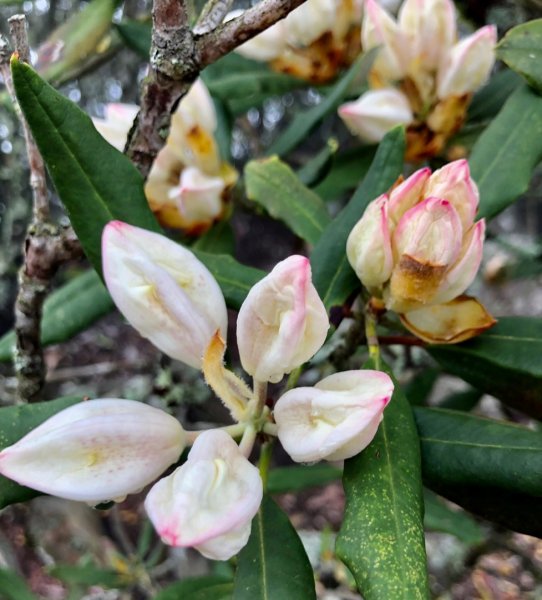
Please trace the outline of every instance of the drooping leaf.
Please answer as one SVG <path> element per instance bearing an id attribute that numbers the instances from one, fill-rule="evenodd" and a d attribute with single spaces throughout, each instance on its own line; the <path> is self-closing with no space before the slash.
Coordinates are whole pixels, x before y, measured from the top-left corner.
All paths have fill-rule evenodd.
<path id="1" fill-rule="evenodd" d="M 114 306 L 112 299 L 95 271 L 91 270 L 77 276 L 54 292 L 46 299 L 43 309 L 43 317 L 41 323 L 41 343 L 43 347 L 66 341 L 112 310 Z M 12 359 L 16 340 L 14 332 L 10 331 L 0 339 L 0 361 L 7 361 Z"/>
<path id="2" fill-rule="evenodd" d="M 162 590 L 156 595 L 154 600 L 178 600 L 181 598 L 184 600 L 222 600 L 222 598 L 231 598 L 231 594 L 233 587 L 231 579 L 214 575 L 209 575 L 201 577 L 188 578 L 170 585 Z"/>
<path id="3" fill-rule="evenodd" d="M 81 401 L 81 397 L 64 397 L 52 401 L 16 406 L 4 407 L 0 408 L 0 450 L 12 445 L 33 429 L 58 412 Z M 19 485 L 10 479 L 0 476 L 0 508 L 35 497 L 40 493 Z"/>
<path id="4" fill-rule="evenodd" d="M 402 599 L 406 600 L 425 599 L 429 596 L 423 528 L 423 503 L 419 441 L 410 405 L 396 382 L 395 390 L 373 442 L 358 455 L 345 461 L 343 480 L 346 498 L 345 516 L 337 538 L 336 549 L 337 555 L 348 567 L 354 576 L 360 592 L 365 600 Z M 371 361 L 366 367 L 375 368 Z"/>
<path id="5" fill-rule="evenodd" d="M 523 76 L 529 84 L 536 88 L 540 92 L 542 92 L 542 19 L 537 19 L 517 26 L 508 31 L 497 47 L 497 57 L 504 62 L 512 69 Z"/>
<path id="6" fill-rule="evenodd" d="M 501 110 L 475 144 L 469 162 L 472 176 L 478 185 L 480 194 L 479 217 L 492 218 L 512 203 L 527 190 L 535 167 L 542 159 L 542 98 L 527 86 L 523 84 L 508 99 Z"/>
<path id="7" fill-rule="evenodd" d="M 482 543 L 485 537 L 484 532 L 480 525 L 468 514 L 461 510 L 453 509 L 446 505 L 442 499 L 429 490 L 424 490 L 424 503 L 425 509 L 424 524 L 426 529 L 433 531 L 448 533 L 453 535 L 466 544 L 470 546 L 476 545 Z"/>
<path id="8" fill-rule="evenodd" d="M 275 468 L 270 471 L 267 486 L 268 493 L 273 494 L 278 494 L 293 491 L 297 491 L 311 487 L 325 485 L 341 478 L 342 470 L 329 464 L 318 464 L 313 466 L 303 465 L 299 465 Z"/>
<path id="9" fill-rule="evenodd" d="M 111 27 L 112 17 L 117 4 L 117 0 L 93 0 L 81 10 L 73 14 L 68 20 L 55 30 L 37 50 L 36 69 L 42 77 L 56 86 L 80 74 L 84 69 L 89 61 L 100 59 L 110 51 L 112 44 L 111 36 L 107 35 Z"/>
<path id="10" fill-rule="evenodd" d="M 402 172 L 405 146 L 405 137 L 403 128 L 396 128 L 387 134 L 379 146 L 368 173 L 347 205 L 323 232 L 311 255 L 311 261 L 314 284 L 327 309 L 336 305 L 341 305 L 360 284 L 346 257 L 346 242 L 351 230 L 360 218 L 368 204 L 390 188 Z"/>
<path id="11" fill-rule="evenodd" d="M 542 337 L 542 318 L 522 317 L 505 317 L 499 319 L 497 325 L 479 336 L 461 344 L 442 346 L 428 346 L 427 350 L 446 371 L 463 379 L 480 390 L 493 395 L 511 406 L 536 418 L 542 418 Z"/>
<path id="12" fill-rule="evenodd" d="M 12 58 L 12 75 L 19 103 L 31 129 L 60 198 L 67 210 L 72 224 L 85 252 L 96 270 L 101 274 L 101 233 L 107 222 L 117 219 L 154 231 L 159 231 L 158 224 L 149 208 L 144 194 L 142 177 L 127 157 L 107 143 L 94 127 L 90 118 L 73 103 L 40 78 L 28 65 Z"/>
<path id="13" fill-rule="evenodd" d="M 290 124 L 269 148 L 268 153 L 283 156 L 292 150 L 307 137 L 314 128 L 329 114 L 335 111 L 348 94 L 351 87 L 356 80 L 365 80 L 375 58 L 376 54 L 372 49 L 356 60 L 346 73 L 333 87 L 321 103 L 306 111 L 301 111 L 297 113 Z"/>
<path id="14" fill-rule="evenodd" d="M 313 192 L 303 184 L 289 166 L 274 155 L 267 159 L 249 161 L 244 170 L 247 197 L 266 209 L 271 216 L 285 222 L 293 232 L 306 241 L 315 244 L 330 221 L 329 214 L 322 200 Z"/>
<path id="15" fill-rule="evenodd" d="M 233 600 L 307 600 L 316 599 L 315 586 L 312 568 L 297 533 L 288 518 L 268 496 L 264 496 L 260 509 L 252 523 L 252 530 L 248 543 L 238 555 L 238 566 L 235 578 Z"/>
<path id="16" fill-rule="evenodd" d="M 264 271 L 243 265 L 228 255 L 205 252 L 195 249 L 194 252 L 210 271 L 219 284 L 229 307 L 238 310 L 251 287 L 267 274 Z"/>
<path id="17" fill-rule="evenodd" d="M 422 464 L 424 483 L 431 489 L 473 512 L 515 530 L 537 536 L 542 535 L 542 433 L 513 424 L 477 417 L 467 413 L 443 409 L 415 408 L 414 412 L 422 447 Z"/>

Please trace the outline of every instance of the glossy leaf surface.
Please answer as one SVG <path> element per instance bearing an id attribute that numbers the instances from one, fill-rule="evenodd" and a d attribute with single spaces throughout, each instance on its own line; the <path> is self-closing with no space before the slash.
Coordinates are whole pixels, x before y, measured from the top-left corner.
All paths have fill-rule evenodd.
<path id="1" fill-rule="evenodd" d="M 523 76 L 529 84 L 536 88 L 540 92 L 542 92 L 542 19 L 537 19 L 517 26 L 508 31 L 497 47 L 497 57 L 504 62 L 512 69 Z"/>

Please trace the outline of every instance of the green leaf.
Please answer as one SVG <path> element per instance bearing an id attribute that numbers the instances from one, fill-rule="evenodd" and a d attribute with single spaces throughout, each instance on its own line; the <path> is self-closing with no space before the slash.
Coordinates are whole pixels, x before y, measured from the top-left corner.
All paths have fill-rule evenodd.
<path id="1" fill-rule="evenodd" d="M 332 137 L 328 139 L 324 147 L 313 157 L 309 160 L 297 171 L 297 175 L 300 181 L 305 185 L 312 188 L 326 177 L 330 169 L 339 146 L 337 139 Z"/>
<path id="2" fill-rule="evenodd" d="M 346 498 L 345 516 L 336 541 L 336 553 L 354 575 L 359 590 L 365 600 L 412 600 L 429 597 L 423 527 L 423 504 L 419 442 L 411 408 L 396 381 L 395 391 L 374 439 L 368 447 L 358 455 L 345 461 L 343 480 Z M 366 367 L 374 368 L 370 362 Z"/>
<path id="3" fill-rule="evenodd" d="M 106 52 L 112 41 L 105 38 L 111 27 L 111 21 L 117 4 L 117 0 L 93 0 L 81 10 L 73 14 L 68 20 L 55 30 L 37 50 L 38 59 L 36 65 L 36 69 L 42 77 L 55 85 L 59 85 L 79 74 L 89 60 Z"/>
<path id="4" fill-rule="evenodd" d="M 536 418 L 542 418 L 542 337 L 542 318 L 522 317 L 503 317 L 493 328 L 462 344 L 439 346 L 428 346 L 427 351 L 437 360 L 444 370 L 463 379 L 478 389 L 495 396 L 507 404 Z"/>
<path id="5" fill-rule="evenodd" d="M 199 237 L 191 247 L 191 249 L 209 253 L 233 255 L 235 250 L 235 237 L 230 221 L 219 221 L 210 229 Z"/>
<path id="6" fill-rule="evenodd" d="M 54 292 L 45 300 L 43 311 L 43 317 L 41 323 L 41 339 L 42 347 L 66 341 L 112 310 L 114 306 L 112 299 L 95 271 L 91 270 L 77 276 Z M 12 359 L 16 341 L 14 331 L 9 331 L 0 340 L 0 361 L 7 361 Z"/>
<path id="7" fill-rule="evenodd" d="M 369 71 L 373 64 L 376 53 L 372 50 L 357 59 L 342 78 L 335 84 L 327 96 L 317 106 L 305 111 L 299 111 L 286 129 L 275 141 L 268 150 L 268 154 L 275 154 L 283 156 L 292 150 L 307 137 L 316 126 L 329 114 L 334 112 L 347 96 L 351 87 L 357 79 L 366 79 Z"/>
<path id="8" fill-rule="evenodd" d="M 339 199 L 356 188 L 366 175 L 374 158 L 376 146 L 361 146 L 339 154 L 334 159 L 328 175 L 313 189 L 325 202 Z"/>
<path id="9" fill-rule="evenodd" d="M 405 144 L 404 128 L 395 128 L 387 134 L 379 146 L 368 173 L 347 205 L 328 226 L 315 246 L 311 256 L 313 282 L 326 308 L 343 304 L 348 297 L 360 284 L 346 257 L 346 242 L 351 230 L 360 218 L 368 204 L 390 188 L 402 172 Z"/>
<path id="10" fill-rule="evenodd" d="M 238 310 L 243 302 L 252 286 L 267 274 L 263 271 L 255 268 L 244 266 L 229 255 L 215 254 L 194 249 L 195 254 L 205 265 L 210 271 L 219 284 L 229 307 Z"/>
<path id="11" fill-rule="evenodd" d="M 127 46 L 136 52 L 143 58 L 148 60 L 150 52 L 152 32 L 150 21 L 125 20 L 115 25 L 124 42 L 125 42 Z"/>
<path id="12" fill-rule="evenodd" d="M 270 470 L 267 485 L 267 491 L 271 494 L 278 494 L 293 491 L 297 491 L 312 487 L 325 485 L 341 478 L 342 470 L 327 464 L 318 464 L 316 465 L 299 465 L 287 467 L 281 467 Z"/>
<path id="13" fill-rule="evenodd" d="M 508 31 L 497 47 L 497 57 L 504 62 L 512 69 L 524 77 L 530 85 L 534 87 L 540 92 L 542 92 L 542 19 L 537 19 L 517 26 Z"/>
<path id="14" fill-rule="evenodd" d="M 461 510 L 451 508 L 443 502 L 443 500 L 429 490 L 424 490 L 424 498 L 425 514 L 424 519 L 425 529 L 452 534 L 461 541 L 470 546 L 478 545 L 484 541 L 485 537 L 484 531 L 478 523 L 469 515 Z"/>
<path id="15" fill-rule="evenodd" d="M 453 393 L 450 394 L 440 401 L 437 407 L 469 412 L 477 405 L 483 394 L 480 390 L 470 388 L 466 390 Z"/>
<path id="16" fill-rule="evenodd" d="M 467 413 L 442 409 L 415 408 L 415 416 L 422 447 L 422 463 L 424 482 L 431 489 L 473 512 L 518 531 L 538 536 L 542 535 L 542 433 L 513 424 L 477 417 Z"/>
<path id="17" fill-rule="evenodd" d="M 261 507 L 252 524 L 252 530 L 248 543 L 238 556 L 238 567 L 235 578 L 233 600 L 307 600 L 316 599 L 314 578 L 312 569 L 300 539 L 288 518 L 276 504 L 265 495 Z"/>
<path id="18" fill-rule="evenodd" d="M 97 585 L 112 588 L 118 588 L 127 586 L 130 582 L 129 577 L 114 570 L 101 568 L 93 565 L 57 565 L 48 569 L 48 573 L 52 576 L 64 582 L 70 586 L 82 586 L 87 587 Z"/>
<path id="19" fill-rule="evenodd" d="M 128 158 L 107 143 L 94 127 L 90 118 L 73 103 L 55 90 L 43 80 L 28 65 L 12 59 L 12 76 L 18 99 L 60 197 L 68 212 L 72 224 L 85 252 L 96 270 L 101 274 L 101 236 L 103 228 L 109 221 L 117 219 L 154 231 L 159 231 L 158 225 L 148 206 L 143 190 L 143 179 Z"/>
<path id="20" fill-rule="evenodd" d="M 271 216 L 285 222 L 294 233 L 309 243 L 314 244 L 319 238 L 326 227 L 330 222 L 330 217 L 322 200 L 313 192 L 303 185 L 295 173 L 283 162 L 278 157 L 274 156 L 266 159 L 250 161 L 245 167 L 244 173 L 247 197 L 266 209 Z"/>
<path id="21" fill-rule="evenodd" d="M 0 450 L 12 445 L 33 429 L 58 412 L 81 401 L 81 397 L 66 397 L 46 402 L 0 408 Z M 40 493 L 20 485 L 0 475 L 0 509 L 17 502 L 25 501 L 36 496 Z"/>
<path id="22" fill-rule="evenodd" d="M 182 598 L 182 600 L 203 600 L 208 597 L 211 600 L 219 600 L 224 597 L 231 598 L 231 594 L 232 586 L 231 579 L 220 576 L 212 575 L 190 578 L 177 582 L 165 588 L 156 595 L 154 600 L 178 600 Z M 218 595 L 214 596 L 210 595 L 206 596 L 203 594 L 208 594 L 212 592 L 217 592 L 222 593 L 220 589 L 228 588 L 230 594 Z"/>
<path id="23" fill-rule="evenodd" d="M 474 94 L 472 101 L 468 107 L 467 120 L 468 123 L 477 122 L 486 122 L 493 118 L 497 115 L 508 98 L 522 83 L 522 79 L 513 71 L 506 69 L 497 72 L 492 76 L 487 84 Z"/>
<path id="24" fill-rule="evenodd" d="M 415 373 L 410 381 L 404 387 L 404 393 L 412 406 L 417 406 L 426 404 L 429 396 L 433 389 L 435 384 L 441 373 L 440 369 L 432 368 L 424 368 L 421 372 Z"/>
<path id="25" fill-rule="evenodd" d="M 480 194 L 479 217 L 492 218 L 512 203 L 527 190 L 535 167 L 542 159 L 542 98 L 524 84 L 510 96 L 499 113 L 479 138 L 474 146 L 469 162 L 472 176 L 478 185 Z"/>
<path id="26" fill-rule="evenodd" d="M 14 571 L 0 567 L 0 597 L 3 600 L 37 600 L 37 597 L 32 593 L 24 579 Z"/>

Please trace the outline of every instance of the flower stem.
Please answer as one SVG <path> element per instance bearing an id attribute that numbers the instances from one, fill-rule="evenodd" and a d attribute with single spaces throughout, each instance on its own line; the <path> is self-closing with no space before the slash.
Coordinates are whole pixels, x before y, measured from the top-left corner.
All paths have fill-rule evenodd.
<path id="1" fill-rule="evenodd" d="M 369 356 L 373 359 L 376 370 L 381 370 L 380 349 L 376 329 L 377 322 L 375 313 L 371 309 L 370 303 L 367 303 L 365 311 L 365 330 L 369 352 Z"/>
<path id="2" fill-rule="evenodd" d="M 253 423 L 247 424 L 240 443 L 239 445 L 239 449 L 244 456 L 248 459 L 252 451 L 256 437 L 257 433 Z"/>
<path id="3" fill-rule="evenodd" d="M 262 446 L 260 455 L 259 466 L 260 478 L 261 476 L 264 492 L 267 487 L 268 478 L 268 474 L 271 461 L 272 454 L 273 440 L 265 442 Z"/>
<path id="4" fill-rule="evenodd" d="M 268 381 L 262 381 L 254 380 L 253 384 L 254 398 L 251 402 L 252 406 L 249 407 L 249 413 L 253 419 L 259 419 L 261 416 L 266 403 L 267 397 L 267 393 Z"/>

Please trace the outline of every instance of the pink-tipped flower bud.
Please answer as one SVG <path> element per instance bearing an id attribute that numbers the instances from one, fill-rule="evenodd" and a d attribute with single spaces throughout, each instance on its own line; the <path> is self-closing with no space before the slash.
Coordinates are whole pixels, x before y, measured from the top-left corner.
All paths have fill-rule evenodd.
<path id="1" fill-rule="evenodd" d="M 236 443 L 224 431 L 210 430 L 199 435 L 190 451 L 187 461 L 172 474 L 156 483 L 147 496 L 145 507 L 150 519 L 165 544 L 178 547 L 194 547 L 206 557 L 216 560 L 228 560 L 246 545 L 250 534 L 252 519 L 257 512 L 262 499 L 263 485 L 257 468 L 244 457 Z"/>
<path id="2" fill-rule="evenodd" d="M 178 459 L 185 445 L 185 431 L 175 418 L 160 410 L 136 401 L 113 399 L 100 399 L 82 402 L 57 413 L 17 442 L 0 453 L 0 473 L 20 484 L 50 495 L 95 504 L 110 500 L 122 500 L 128 494 L 137 492 L 157 478 L 169 466 Z"/>
<path id="3" fill-rule="evenodd" d="M 165 237 L 118 221 L 112 221 L 104 229 L 102 240 L 103 272 L 108 289 L 116 305 L 132 326 L 164 353 L 195 368 L 201 368 L 203 355 L 214 334 L 218 329 L 225 337 L 227 325 L 227 311 L 223 295 L 216 281 L 208 270 L 191 252 Z"/>
<path id="4" fill-rule="evenodd" d="M 309 260 L 302 256 L 291 256 L 275 266 L 271 273 L 258 282 L 250 291 L 239 312 L 237 323 L 237 340 L 242 365 L 245 371 L 259 381 L 279 382 L 288 373 L 311 358 L 324 343 L 329 327 L 329 322 L 326 310 L 311 281 L 311 270 Z"/>
<path id="5" fill-rule="evenodd" d="M 368 370 L 357 370 L 337 373 L 327 377 L 312 387 L 296 388 L 285 393 L 276 403 L 274 414 L 278 429 L 278 436 L 284 448 L 295 462 L 312 462 L 322 460 L 340 460 L 352 457 L 365 448 L 374 438 L 385 408 L 392 396 L 394 385 L 389 376 L 383 372 Z"/>
<path id="6" fill-rule="evenodd" d="M 489 25 L 479 30 L 470 36 L 462 40 L 455 45 L 444 59 L 439 70 L 437 84 L 437 95 L 441 100 L 450 96 L 461 96 L 475 91 L 485 83 L 495 62 L 496 27 Z"/>
<path id="7" fill-rule="evenodd" d="M 365 93 L 356 101 L 344 104 L 338 110 L 338 114 L 352 133 L 369 142 L 378 142 L 394 127 L 400 125 L 408 125 L 413 121 L 413 115 L 407 98 L 401 91 L 391 88 L 372 90 Z"/>

